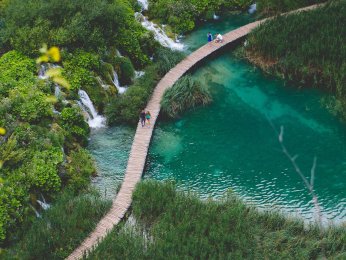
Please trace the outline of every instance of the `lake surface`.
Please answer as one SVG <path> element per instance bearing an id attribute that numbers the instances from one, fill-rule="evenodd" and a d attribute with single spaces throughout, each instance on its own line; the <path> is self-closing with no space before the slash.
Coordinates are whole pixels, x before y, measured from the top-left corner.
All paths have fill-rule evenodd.
<path id="1" fill-rule="evenodd" d="M 273 208 L 299 216 L 308 221 L 313 219 L 315 210 L 310 196 L 301 179 L 295 171 L 290 161 L 282 151 L 275 129 L 284 128 L 284 144 L 290 153 L 298 156 L 296 162 L 309 180 L 313 159 L 317 156 L 317 164 L 315 174 L 315 190 L 318 196 L 325 222 L 331 221 L 338 223 L 346 220 L 346 147 L 345 126 L 329 113 L 321 103 L 321 98 L 326 95 L 316 90 L 299 88 L 288 85 L 283 81 L 266 75 L 244 61 L 237 59 L 229 49 L 218 57 L 208 61 L 193 73 L 193 77 L 209 87 L 213 97 L 213 104 L 185 113 L 180 119 L 157 123 L 149 153 L 144 178 L 151 178 L 159 180 L 175 180 L 179 189 L 193 191 L 203 198 L 220 198 L 230 191 L 234 192 L 247 201 L 264 209 Z M 92 135 L 89 148 L 96 159 L 100 174 L 98 185 L 114 193 L 114 187 L 122 181 L 134 132 L 131 128 L 118 127 L 100 130 Z M 251 21 L 251 17 L 234 15 L 217 22 L 207 23 L 184 39 L 189 52 L 204 44 L 207 32 L 223 33 L 236 28 Z"/>

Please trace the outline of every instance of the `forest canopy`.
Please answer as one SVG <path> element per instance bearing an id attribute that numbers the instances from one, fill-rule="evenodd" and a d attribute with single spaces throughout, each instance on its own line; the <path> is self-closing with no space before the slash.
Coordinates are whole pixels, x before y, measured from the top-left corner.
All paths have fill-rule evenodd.
<path id="1" fill-rule="evenodd" d="M 143 66 L 149 62 L 148 53 L 148 44 L 144 44 L 152 39 L 149 32 L 145 31 L 140 24 L 134 21 L 134 13 L 132 5 L 127 0 L 117 0 L 113 1 L 99 0 L 53 0 L 49 1 L 41 0 L 31 0 L 25 1 L 17 0 L 13 0 L 8 2 L 7 6 L 4 10 L 0 24 L 2 24 L 0 31 L 0 47 L 2 51 L 12 49 L 20 50 L 23 54 L 32 55 L 37 54 L 37 50 L 45 43 L 50 46 L 55 45 L 62 48 L 66 48 L 70 51 L 80 48 L 88 51 L 97 52 L 105 52 L 113 46 L 120 50 L 123 54 L 128 56 L 136 66 Z"/>

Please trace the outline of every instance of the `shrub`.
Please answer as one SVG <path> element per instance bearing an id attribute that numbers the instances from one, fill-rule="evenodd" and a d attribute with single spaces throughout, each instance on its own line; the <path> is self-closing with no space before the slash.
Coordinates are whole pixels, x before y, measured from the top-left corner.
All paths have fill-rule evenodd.
<path id="1" fill-rule="evenodd" d="M 128 85 L 132 83 L 132 78 L 133 80 L 135 70 L 130 60 L 126 57 L 116 57 L 114 60 L 114 64 L 115 68 L 118 73 L 120 85 Z"/>
<path id="2" fill-rule="evenodd" d="M 71 145 L 71 141 L 72 142 L 76 141 L 85 145 L 86 145 L 87 141 L 87 138 L 90 130 L 88 125 L 85 121 L 80 111 L 77 107 L 67 107 L 62 110 L 60 119 L 62 128 L 65 130 L 65 135 L 68 140 L 66 143 Z"/>
<path id="3" fill-rule="evenodd" d="M 95 166 L 93 160 L 88 151 L 80 147 L 77 151 L 71 151 L 68 157 L 68 163 L 66 166 L 68 182 L 69 186 L 76 191 L 84 189 L 90 184 L 90 180 L 91 176 L 95 174 L 96 172 Z"/>
<path id="4" fill-rule="evenodd" d="M 167 72 L 178 64 L 185 56 L 182 52 L 177 51 L 173 51 L 169 49 L 160 47 L 155 54 L 155 57 L 156 67 L 160 76 L 164 76 Z"/>
<path id="5" fill-rule="evenodd" d="M 194 108 L 199 105 L 205 105 L 211 102 L 211 96 L 209 90 L 198 82 L 194 80 L 191 76 L 185 76 L 180 79 L 170 88 L 166 90 L 161 101 L 162 112 L 170 117 L 176 117 L 183 112 L 189 109 Z"/>

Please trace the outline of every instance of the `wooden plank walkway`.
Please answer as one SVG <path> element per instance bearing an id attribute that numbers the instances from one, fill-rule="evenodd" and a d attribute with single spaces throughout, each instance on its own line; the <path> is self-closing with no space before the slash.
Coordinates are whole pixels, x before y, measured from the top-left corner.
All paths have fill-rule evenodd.
<path id="1" fill-rule="evenodd" d="M 195 65 L 220 49 L 242 38 L 248 34 L 261 23 L 267 19 L 263 19 L 243 26 L 224 35 L 224 39 L 223 43 L 217 43 L 207 44 L 192 53 L 168 72 L 159 82 L 154 91 L 146 109 L 150 111 L 152 116 L 150 127 L 143 127 L 138 123 L 128 162 L 124 180 L 118 193 L 113 200 L 111 209 L 99 222 L 93 232 L 83 241 L 79 247 L 75 249 L 67 259 L 70 260 L 80 259 L 86 254 L 95 248 L 98 243 L 104 239 L 114 226 L 118 224 L 124 216 L 132 202 L 132 195 L 136 185 L 141 179 L 145 164 L 149 146 L 153 132 L 156 120 L 160 111 L 160 102 L 165 91 L 167 89 L 174 85 L 175 82 L 186 73 Z M 314 5 L 304 8 L 293 11 L 294 12 L 315 9 L 319 5 Z"/>

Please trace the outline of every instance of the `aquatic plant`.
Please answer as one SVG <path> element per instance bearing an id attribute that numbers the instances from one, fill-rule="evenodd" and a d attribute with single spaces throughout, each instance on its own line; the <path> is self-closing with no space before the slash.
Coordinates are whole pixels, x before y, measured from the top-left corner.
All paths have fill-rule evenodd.
<path id="1" fill-rule="evenodd" d="M 205 105 L 211 102 L 212 98 L 207 87 L 201 84 L 190 76 L 189 75 L 183 77 L 176 82 L 172 87 L 166 90 L 161 101 L 161 106 L 162 112 L 170 117 L 176 117 L 183 112 L 189 109 L 195 108 L 200 105 Z"/>
<path id="2" fill-rule="evenodd" d="M 111 233 L 105 239 L 87 259 L 163 259 L 167 258 L 182 259 L 189 257 L 193 259 L 208 259 L 212 258 L 227 259 L 295 259 L 342 258 L 346 256 L 346 244 L 345 227 L 327 228 L 321 231 L 317 226 L 305 227 L 301 221 L 287 218 L 276 212 L 260 212 L 255 209 L 244 204 L 234 194 L 230 194 L 221 201 L 206 200 L 202 201 L 192 194 L 177 192 L 174 184 L 148 180 L 138 184 L 133 199 L 132 211 L 137 223 L 134 228 L 128 227 L 119 227 Z"/>
<path id="3" fill-rule="evenodd" d="M 346 24 L 346 1 L 333 1 L 318 9 L 307 12 L 302 12 L 294 15 L 282 16 L 270 20 L 256 28 L 249 36 L 246 48 L 247 57 L 254 63 L 271 73 L 300 84 L 304 86 L 319 88 L 333 92 L 341 100 L 341 104 L 345 104 L 346 94 L 345 88 L 346 84 L 346 50 L 345 46 L 346 38 L 346 27 L 341 25 Z"/>

